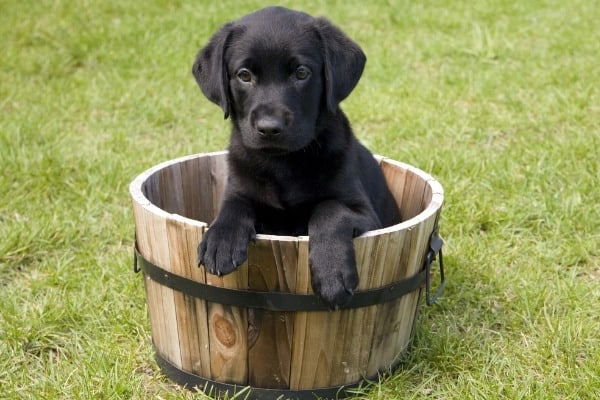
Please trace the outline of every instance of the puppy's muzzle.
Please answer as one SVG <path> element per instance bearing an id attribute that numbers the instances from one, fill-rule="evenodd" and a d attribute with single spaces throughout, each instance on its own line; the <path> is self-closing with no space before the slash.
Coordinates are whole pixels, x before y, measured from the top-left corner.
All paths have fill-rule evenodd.
<path id="1" fill-rule="evenodd" d="M 256 129 L 258 134 L 263 137 L 266 138 L 274 137 L 280 135 L 285 127 L 285 122 L 280 118 L 272 116 L 265 116 L 256 120 Z"/>
<path id="2" fill-rule="evenodd" d="M 251 113 L 252 123 L 258 135 L 264 139 L 274 139 L 286 131 L 290 124 L 291 120 L 291 113 L 284 109 L 276 109 L 272 107 L 266 107 L 258 107 Z"/>

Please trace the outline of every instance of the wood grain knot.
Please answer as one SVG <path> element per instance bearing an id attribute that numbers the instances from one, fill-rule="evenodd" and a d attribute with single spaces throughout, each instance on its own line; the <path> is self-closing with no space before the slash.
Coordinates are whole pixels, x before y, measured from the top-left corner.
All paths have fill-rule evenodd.
<path id="1" fill-rule="evenodd" d="M 220 343 L 227 347 L 233 347 L 237 341 L 237 337 L 236 333 L 235 328 L 232 323 L 228 320 L 220 316 L 214 317 L 214 332 L 217 339 Z"/>

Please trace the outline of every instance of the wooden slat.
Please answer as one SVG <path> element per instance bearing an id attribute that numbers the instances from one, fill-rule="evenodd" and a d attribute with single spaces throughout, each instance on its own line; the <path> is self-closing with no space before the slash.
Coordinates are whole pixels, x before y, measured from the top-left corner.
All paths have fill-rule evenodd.
<path id="1" fill-rule="evenodd" d="M 199 187 L 198 193 L 199 191 L 200 196 L 197 200 L 199 204 L 199 219 L 209 224 L 212 222 L 215 217 L 214 209 L 218 206 L 214 204 L 213 197 L 214 189 L 211 171 L 211 162 L 209 157 L 202 157 L 197 161 L 199 172 L 197 178 L 193 177 L 197 180 Z"/>
<path id="2" fill-rule="evenodd" d="M 207 321 L 206 301 L 175 291 L 174 295 L 176 308 L 177 323 L 179 335 L 179 340 L 182 362 L 182 368 L 187 371 L 195 371 L 206 377 L 210 374 L 210 354 L 208 346 L 209 340 Z M 204 231 L 205 225 L 198 222 L 187 220 L 179 216 L 175 215 L 167 221 L 167 232 L 171 263 L 171 271 L 176 274 L 198 282 L 205 282 L 204 270 L 196 266 L 196 248 Z"/>
<path id="3" fill-rule="evenodd" d="M 401 352 L 408 343 L 401 342 L 402 332 L 411 322 L 405 312 L 405 303 L 416 294 L 412 293 L 406 295 L 399 299 L 379 306 L 377 321 L 385 321 L 378 331 L 375 340 L 378 345 L 374 350 L 371 358 L 369 361 L 369 370 L 370 374 L 374 374 L 379 370 L 389 368 L 398 358 Z M 414 230 L 405 230 L 402 235 L 402 239 L 399 243 L 396 254 L 391 254 L 391 258 L 400 261 L 395 268 L 391 268 L 389 277 L 392 282 L 401 280 L 412 275 L 408 271 L 408 265 L 410 257 L 411 241 Z"/>
<path id="4" fill-rule="evenodd" d="M 205 202 L 202 192 L 209 186 L 205 186 L 201 180 L 205 170 L 202 163 L 206 163 L 206 157 L 196 157 L 183 162 L 179 163 L 182 185 L 182 194 L 184 209 L 182 215 L 193 220 L 202 221 L 207 221 L 201 211 L 206 208 L 201 205 Z"/>
<path id="5" fill-rule="evenodd" d="M 294 338 L 294 348 L 297 346 L 303 346 L 302 353 L 302 357 L 295 359 L 293 353 L 292 360 L 292 379 L 291 380 L 293 389 L 305 389 L 327 387 L 331 381 L 332 370 L 333 366 L 333 354 L 337 337 L 340 333 L 338 329 L 342 312 L 319 311 L 315 312 L 306 313 L 304 324 L 304 328 L 295 325 Z M 296 341 L 296 337 L 304 337 L 305 341 L 300 343 Z"/>
<path id="6" fill-rule="evenodd" d="M 152 280 L 148 277 L 144 277 L 144 283 L 146 295 L 146 299 L 147 311 L 150 324 L 152 339 L 154 345 L 156 349 L 161 349 L 159 353 L 164 354 L 162 350 L 165 346 L 166 335 L 163 322 L 162 314 L 161 285 Z"/>
<path id="7" fill-rule="evenodd" d="M 227 153 L 218 153 L 210 157 L 210 169 L 212 189 L 212 202 L 213 206 L 212 213 L 214 219 L 218 213 L 222 200 L 227 180 L 228 167 L 227 162 Z M 212 221 L 211 219 L 206 221 Z"/>
<path id="8" fill-rule="evenodd" d="M 161 196 L 160 187 L 160 182 L 159 175 L 155 172 L 150 175 L 145 181 L 142 186 L 144 195 L 148 198 L 138 199 L 142 201 L 145 200 L 150 200 L 151 204 L 155 206 L 162 211 L 163 207 L 163 200 Z M 149 208 L 148 212 L 152 213 L 153 211 Z"/>
<path id="9" fill-rule="evenodd" d="M 169 213 L 171 213 L 183 215 L 185 212 L 182 181 L 181 176 L 181 170 L 179 164 L 173 164 L 163 168 L 157 173 L 159 181 L 159 187 L 162 209 Z"/>
<path id="10" fill-rule="evenodd" d="M 356 382 L 367 375 L 366 369 L 372 345 L 373 330 L 376 324 L 376 306 L 343 310 L 340 317 L 338 332 L 332 365 L 332 371 L 329 386 L 333 386 Z M 364 290 L 381 286 L 381 280 L 384 268 L 385 254 L 387 250 L 387 237 L 383 235 L 358 238 L 354 240 L 355 251 L 359 276 L 359 283 L 358 290 Z"/>
<path id="11" fill-rule="evenodd" d="M 327 387 L 331 379 L 333 363 L 333 353 L 337 339 L 339 323 L 342 312 L 318 311 L 320 312 L 297 312 L 295 316 L 290 385 L 292 390 Z M 305 294 L 313 293 L 310 282 L 310 273 L 308 259 L 308 241 L 300 240 L 299 247 L 298 272 L 296 286 L 296 292 Z"/>
<path id="12" fill-rule="evenodd" d="M 222 304 L 207 302 L 209 338 L 211 379 L 218 381 L 246 385 L 248 380 L 247 309 L 240 308 Z M 220 277 L 206 273 L 206 283 L 214 286 L 245 290 L 248 286 L 248 266 L 246 261 L 234 273 Z"/>
<path id="13" fill-rule="evenodd" d="M 289 388 L 290 369 L 294 319 L 293 313 L 277 312 L 255 309 L 249 311 L 249 386 L 256 387 L 278 388 L 282 389 Z M 286 238 L 282 237 L 265 239 L 259 237 L 254 244 L 250 246 L 249 267 L 249 290 L 287 292 L 294 291 L 296 282 L 296 271 L 298 256 L 298 240 L 294 238 Z"/>
<path id="14" fill-rule="evenodd" d="M 174 297 L 176 321 L 176 327 L 178 332 L 179 342 L 179 349 L 181 356 L 181 368 L 187 370 L 191 370 L 194 362 L 192 357 L 197 356 L 199 351 L 195 345 L 198 342 L 192 338 L 198 334 L 194 331 L 196 326 L 195 321 L 195 313 L 190 312 L 184 293 L 174 291 Z M 184 235 L 184 227 L 182 223 L 175 218 L 167 220 L 167 236 L 165 241 L 169 248 L 171 272 L 180 275 L 185 271 L 187 260 L 187 242 Z"/>
<path id="15" fill-rule="evenodd" d="M 441 214 L 441 207 L 443 200 L 443 190 L 437 181 L 429 180 L 428 185 L 432 193 L 424 196 L 430 196 L 429 203 L 425 203 L 428 207 L 422 214 L 426 216 L 420 220 L 417 228 L 423 230 L 417 234 L 421 243 L 416 246 L 424 247 L 421 252 L 412 252 L 413 261 L 407 262 L 407 275 L 412 270 L 416 270 L 421 268 L 428 250 L 428 245 L 431 232 L 438 224 L 439 218 Z M 412 321 L 410 329 L 406 326 L 394 336 L 390 337 L 390 343 L 393 343 L 395 351 L 399 353 L 398 357 L 405 353 L 408 345 L 414 334 L 418 320 L 420 307 L 423 300 L 423 295 L 424 287 L 409 296 L 400 300 L 398 308 L 398 315 L 403 315 L 408 321 Z"/>
<path id="16" fill-rule="evenodd" d="M 435 210 L 434 216 L 430 217 L 434 220 L 433 226 L 435 230 L 439 225 L 439 220 L 441 216 L 443 197 L 443 190 L 440 184 L 434 180 L 428 180 L 428 186 L 432 189 L 432 194 L 427 208 Z M 419 317 L 420 306 L 423 300 L 422 298 L 423 288 L 421 288 L 413 304 L 411 312 L 413 322 L 409 336 L 409 340 L 413 337 Z"/>
<path id="17" fill-rule="evenodd" d="M 375 318 L 375 324 L 372 335 L 372 345 L 368 362 L 367 363 L 367 376 L 374 376 L 383 368 L 387 367 L 395 360 L 395 355 L 390 352 L 389 345 L 387 338 L 405 322 L 401 315 L 396 312 L 398 300 L 378 305 Z M 381 278 L 380 285 L 386 285 L 399 280 L 398 276 L 403 276 L 402 267 L 399 261 L 402 256 L 405 233 L 404 229 L 386 233 L 387 239 L 387 248 L 382 262 L 386 265 Z"/>
<path id="18" fill-rule="evenodd" d="M 164 357 L 176 366 L 181 367 L 181 354 L 179 348 L 179 337 L 176 322 L 176 312 L 174 294 L 173 290 L 156 284 L 152 282 L 146 282 L 146 286 L 149 291 L 147 296 L 152 298 L 148 305 L 151 323 L 151 327 L 158 343 L 155 342 Z M 136 220 L 136 231 L 138 247 L 142 255 L 151 262 L 168 270 L 170 269 L 170 255 L 167 240 L 167 230 L 166 226 L 167 214 L 163 212 L 152 213 L 150 204 L 137 203 L 134 207 L 134 212 Z"/>
<path id="19" fill-rule="evenodd" d="M 421 179 L 421 177 L 411 171 L 407 171 L 406 179 L 403 191 L 403 208 L 407 219 L 408 218 L 412 218 L 418 215 L 423 210 L 422 203 L 423 192 L 426 182 Z"/>
<path id="20" fill-rule="evenodd" d="M 380 166 L 385 177 L 389 189 L 396 201 L 397 206 L 400 211 L 402 221 L 409 219 L 409 218 L 404 211 L 403 194 L 403 190 L 406 177 L 406 169 L 402 168 L 396 163 L 389 160 L 382 160 Z"/>

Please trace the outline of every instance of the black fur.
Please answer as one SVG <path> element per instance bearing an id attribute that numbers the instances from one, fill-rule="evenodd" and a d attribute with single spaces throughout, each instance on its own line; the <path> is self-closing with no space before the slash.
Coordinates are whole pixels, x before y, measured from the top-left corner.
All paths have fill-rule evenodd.
<path id="1" fill-rule="evenodd" d="M 333 308 L 348 302 L 358 282 L 352 239 L 366 231 L 398 223 L 400 215 L 379 167 L 372 155 L 354 136 L 339 103 L 348 96 L 360 79 L 367 58 L 357 45 L 327 20 L 279 7 L 269 7 L 222 26 L 199 53 L 193 66 L 193 73 L 204 94 L 223 109 L 225 118 L 230 117 L 233 125 L 229 148 L 229 175 L 220 211 L 198 248 L 199 262 L 212 274 L 232 273 L 247 257 L 248 243 L 259 233 L 294 235 L 309 235 L 309 257 L 314 291 Z"/>

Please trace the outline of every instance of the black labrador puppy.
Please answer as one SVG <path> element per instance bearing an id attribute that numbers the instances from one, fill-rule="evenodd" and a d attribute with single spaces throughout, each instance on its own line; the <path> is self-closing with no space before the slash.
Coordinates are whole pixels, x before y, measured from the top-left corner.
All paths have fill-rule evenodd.
<path id="1" fill-rule="evenodd" d="M 279 7 L 269 7 L 222 26 L 199 53 L 193 66 L 193 74 L 203 93 L 222 108 L 226 118 L 230 115 L 233 125 L 228 154 L 229 175 L 219 214 L 206 233 L 198 249 L 199 261 L 209 273 L 220 275 L 232 272 L 247 259 L 247 246 L 257 233 L 295 235 L 309 235 L 309 257 L 313 289 L 330 307 L 336 308 L 349 300 L 358 282 L 352 238 L 367 231 L 398 223 L 401 217 L 378 165 L 371 153 L 356 139 L 339 104 L 353 90 L 361 75 L 367 59 L 359 46 L 326 19 Z"/>

